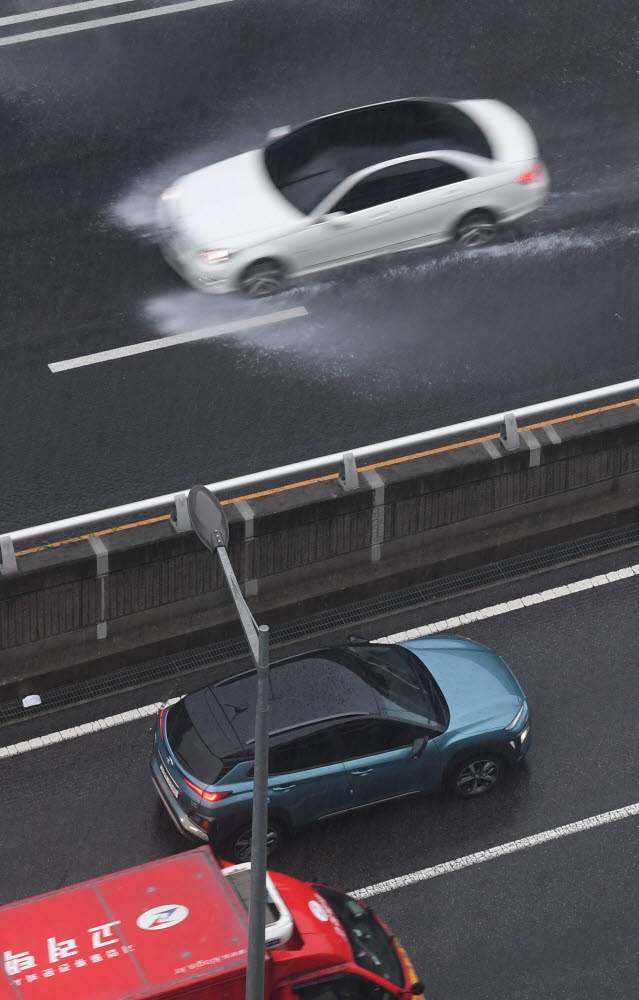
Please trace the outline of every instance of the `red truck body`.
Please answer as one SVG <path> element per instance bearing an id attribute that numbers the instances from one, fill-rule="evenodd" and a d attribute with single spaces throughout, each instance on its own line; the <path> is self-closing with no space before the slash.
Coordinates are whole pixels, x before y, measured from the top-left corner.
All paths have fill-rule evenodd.
<path id="1" fill-rule="evenodd" d="M 203 1000 L 244 1000 L 248 938 L 248 866 L 221 867 L 207 846 L 186 853 L 0 907 L 0 1000 Z M 295 1000 L 299 986 L 312 986 L 327 976 L 353 974 L 397 997 L 407 996 L 416 977 L 403 949 L 396 947 L 405 974 L 402 985 L 389 983 L 356 965 L 349 938 L 336 914 L 313 886 L 288 877 L 270 873 L 265 980 L 266 1000 Z"/>

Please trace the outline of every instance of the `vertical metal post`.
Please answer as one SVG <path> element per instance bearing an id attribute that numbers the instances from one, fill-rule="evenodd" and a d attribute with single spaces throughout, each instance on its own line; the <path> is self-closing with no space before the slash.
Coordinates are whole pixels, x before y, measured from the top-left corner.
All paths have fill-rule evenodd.
<path id="1" fill-rule="evenodd" d="M 249 936 L 247 966 L 246 1000 L 264 1000 L 265 948 L 265 925 L 267 856 L 268 769 L 269 657 L 269 627 L 261 624 L 258 631 L 257 692 L 255 734 L 255 744 L 251 852 L 251 877 L 249 915 Z"/>

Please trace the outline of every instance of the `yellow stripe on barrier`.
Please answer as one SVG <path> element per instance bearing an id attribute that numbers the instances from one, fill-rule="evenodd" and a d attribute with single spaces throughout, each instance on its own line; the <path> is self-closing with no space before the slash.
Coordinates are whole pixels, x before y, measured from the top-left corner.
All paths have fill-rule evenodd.
<path id="1" fill-rule="evenodd" d="M 16 557 L 27 555 L 109 534 L 169 520 L 170 514 L 160 516 L 123 525 L 103 529 L 72 538 L 56 541 L 16 552 Z M 359 467 L 357 471 L 362 472 L 391 466 L 497 439 L 501 436 L 497 433 L 442 446 L 428 450 Z M 233 498 L 222 500 L 220 504 L 225 505 L 260 498 L 339 478 L 339 473 L 333 473 L 319 477 L 276 487 L 266 490 Z M 592 409 L 532 424 L 519 428 L 519 432 L 535 430 L 555 424 L 585 417 L 632 405 L 639 404 L 639 397 L 631 400 L 606 405 Z"/>

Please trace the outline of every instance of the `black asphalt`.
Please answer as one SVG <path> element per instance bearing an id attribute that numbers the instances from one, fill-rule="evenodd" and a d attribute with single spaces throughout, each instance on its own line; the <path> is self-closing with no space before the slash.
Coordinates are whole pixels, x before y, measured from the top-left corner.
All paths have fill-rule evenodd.
<path id="1" fill-rule="evenodd" d="M 637 376 L 635 261 L 638 229 L 636 13 L 621 1 L 559 8 L 553 3 L 484 5 L 461 0 L 425 5 L 419 0 L 329 0 L 321 4 L 238 0 L 209 8 L 3 48 L 1 67 L 0 255 L 3 262 L 0 335 L 2 449 L 0 531 L 262 469 Z M 484 253 L 440 249 L 368 264 L 305 281 L 284 295 L 257 305 L 232 297 L 210 299 L 188 291 L 164 265 L 152 240 L 151 210 L 159 191 L 180 173 L 259 144 L 270 127 L 349 106 L 411 94 L 499 97 L 521 110 L 536 132 L 554 184 L 551 201 Z M 294 305 L 305 305 L 310 315 L 288 324 L 53 375 L 47 363 Z M 30 1 L 7 10 L 29 10 Z"/>
<path id="2" fill-rule="evenodd" d="M 636 680 L 636 577 L 464 626 L 457 631 L 498 650 L 514 668 L 533 706 L 533 744 L 528 763 L 491 796 L 467 804 L 433 796 L 378 808 L 303 832 L 278 855 L 274 867 L 304 879 L 314 878 L 353 890 L 639 801 L 636 725 L 639 702 Z M 574 998 L 599 1000 L 606 995 L 632 1000 L 637 971 L 635 932 L 637 916 L 637 821 L 636 817 L 388 893 L 371 901 L 409 949 L 435 1000 L 466 998 Z M 150 718 L 0 762 L 0 792 L 4 818 L 0 840 L 0 903 L 183 850 L 189 846 L 171 825 L 150 783 L 148 761 L 153 722 Z M 486 590 L 424 614 L 423 622 L 496 603 L 636 562 L 634 550 Z M 97 705 L 76 708 L 28 727 L 2 729 L 2 745 L 138 706 L 176 691 L 176 684 L 163 689 L 143 690 Z"/>

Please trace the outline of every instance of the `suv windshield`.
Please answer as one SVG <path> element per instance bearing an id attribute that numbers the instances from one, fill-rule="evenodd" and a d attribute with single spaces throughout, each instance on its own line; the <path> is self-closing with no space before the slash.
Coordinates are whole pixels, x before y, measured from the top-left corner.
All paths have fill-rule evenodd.
<path id="1" fill-rule="evenodd" d="M 448 723 L 446 709 L 443 697 L 429 672 L 410 651 L 399 645 L 364 643 L 348 647 L 349 654 L 365 664 L 363 675 L 377 694 L 382 714 L 412 722 L 427 722 L 437 729 L 446 730 Z"/>
<path id="2" fill-rule="evenodd" d="M 328 903 L 339 919 L 346 933 L 353 950 L 355 961 L 361 967 L 401 987 L 406 986 L 402 967 L 391 938 L 376 919 L 372 911 L 350 897 L 336 890 L 319 885 L 312 886 Z"/>

